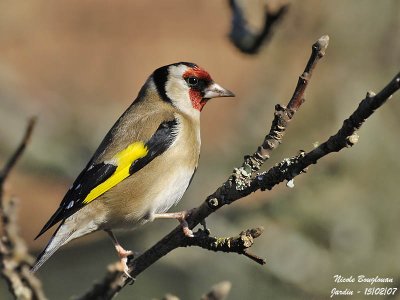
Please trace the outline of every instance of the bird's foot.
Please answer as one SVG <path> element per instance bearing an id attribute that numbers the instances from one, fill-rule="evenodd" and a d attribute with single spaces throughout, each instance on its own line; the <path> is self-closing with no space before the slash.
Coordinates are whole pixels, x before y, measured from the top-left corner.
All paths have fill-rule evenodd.
<path id="1" fill-rule="evenodd" d="M 129 269 L 128 264 L 129 260 L 133 259 L 134 257 L 140 255 L 137 253 L 135 253 L 129 250 L 125 250 L 119 243 L 117 239 L 111 230 L 105 230 L 105 231 L 109 236 L 113 242 L 115 248 L 117 252 L 120 259 L 119 269 L 133 282 L 135 279 L 129 273 Z"/>
<path id="2" fill-rule="evenodd" d="M 180 223 L 182 227 L 183 232 L 186 237 L 194 237 L 193 231 L 188 227 L 188 224 L 186 220 L 182 220 L 181 222 L 180 220 Z"/>
<path id="3" fill-rule="evenodd" d="M 183 232 L 186 237 L 194 237 L 193 231 L 190 229 L 186 220 L 186 218 L 190 216 L 193 213 L 194 209 L 191 209 L 175 213 L 178 214 L 178 217 L 176 218 L 180 223 L 182 227 Z"/>
<path id="4" fill-rule="evenodd" d="M 128 261 L 134 258 L 135 254 L 135 253 L 129 250 L 125 250 L 122 246 L 119 245 L 115 247 L 117 251 L 120 261 L 121 270 L 129 279 L 134 280 L 134 279 L 129 273 Z"/>
<path id="5" fill-rule="evenodd" d="M 181 224 L 184 235 L 188 237 L 194 237 L 194 235 L 192 231 L 189 227 L 187 222 L 186 219 L 189 215 L 193 213 L 194 209 L 189 209 L 191 210 L 179 211 L 181 212 L 167 213 L 156 214 L 155 213 L 154 218 L 170 218 L 177 219 L 180 223 Z"/>

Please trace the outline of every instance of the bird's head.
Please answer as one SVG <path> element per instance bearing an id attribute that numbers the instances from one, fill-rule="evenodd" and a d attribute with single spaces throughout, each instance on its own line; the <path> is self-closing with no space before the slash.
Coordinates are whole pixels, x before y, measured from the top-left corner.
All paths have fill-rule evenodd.
<path id="1" fill-rule="evenodd" d="M 154 71 L 152 78 L 160 96 L 165 101 L 169 102 L 178 109 L 191 114 L 196 111 L 200 112 L 209 99 L 219 97 L 234 97 L 233 93 L 214 82 L 209 73 L 195 64 L 185 62 L 181 62 L 162 67 Z"/>

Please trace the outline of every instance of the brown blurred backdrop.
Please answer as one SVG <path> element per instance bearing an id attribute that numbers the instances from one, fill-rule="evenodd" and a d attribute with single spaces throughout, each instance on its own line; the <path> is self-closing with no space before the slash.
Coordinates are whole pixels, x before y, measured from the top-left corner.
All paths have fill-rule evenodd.
<path id="1" fill-rule="evenodd" d="M 240 163 L 243 155 L 254 151 L 269 127 L 275 103 L 287 103 L 309 56 L 311 44 L 323 34 L 330 34 L 331 41 L 326 56 L 318 66 L 307 92 L 307 101 L 290 126 L 283 145 L 274 155 L 273 163 L 300 150 L 308 150 L 335 132 L 369 90 L 380 90 L 400 69 L 400 1 L 324 1 L 310 0 L 292 2 L 289 11 L 270 42 L 258 55 L 249 57 L 240 53 L 229 43 L 230 13 L 227 1 L 75 1 L 4 1 L 0 4 L 0 164 L 4 162 L 21 138 L 28 116 L 39 115 L 39 122 L 27 152 L 7 184 L 8 195 L 16 195 L 20 200 L 20 220 L 22 234 L 33 252 L 38 253 L 49 238 L 49 234 L 35 242 L 33 238 L 58 205 L 68 187 L 85 164 L 105 133 L 134 98 L 149 74 L 159 66 L 179 61 L 192 61 L 206 68 L 216 81 L 235 92 L 237 98 L 215 100 L 207 106 L 202 115 L 202 153 L 199 170 L 190 188 L 177 209 L 190 208 L 199 203 L 224 180 L 234 166 Z M 267 258 L 267 265 L 262 267 L 239 255 L 217 254 L 198 249 L 178 249 L 141 275 L 134 286 L 124 289 L 118 299 L 160 299 L 165 292 L 175 293 L 183 299 L 196 299 L 217 281 L 228 280 L 234 285 L 229 299 L 325 299 L 334 286 L 332 274 L 360 275 L 400 278 L 400 209 L 398 193 L 400 103 L 398 94 L 372 117 L 361 130 L 359 143 L 352 149 L 328 157 L 296 180 L 294 189 L 287 189 L 283 184 L 271 192 L 257 193 L 213 215 L 207 222 L 214 235 L 234 235 L 243 229 L 261 225 L 267 229 L 253 249 L 256 253 Z M 64 299 L 80 294 L 104 274 L 107 264 L 116 260 L 113 246 L 103 233 L 97 233 L 72 243 L 58 252 L 38 273 L 43 280 L 45 290 L 51 299 Z M 131 233 L 120 235 L 124 246 L 142 252 L 177 225 L 173 222 L 160 220 Z M 255 27 L 262 18 L 261 1 L 249 1 Z M 10 299 L 5 284 L 0 282 L 0 299 Z"/>

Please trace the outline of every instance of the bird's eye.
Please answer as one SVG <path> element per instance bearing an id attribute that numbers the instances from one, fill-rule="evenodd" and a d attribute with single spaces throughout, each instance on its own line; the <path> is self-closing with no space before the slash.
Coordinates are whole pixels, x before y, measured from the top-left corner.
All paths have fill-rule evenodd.
<path id="1" fill-rule="evenodd" d="M 189 86 L 194 87 L 192 86 L 197 86 L 198 82 L 198 79 L 195 77 L 188 77 L 186 80 Z"/>

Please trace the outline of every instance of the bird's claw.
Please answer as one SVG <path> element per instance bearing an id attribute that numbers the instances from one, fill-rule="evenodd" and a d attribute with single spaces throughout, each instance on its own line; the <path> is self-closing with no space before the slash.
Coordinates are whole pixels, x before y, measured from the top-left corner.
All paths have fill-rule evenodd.
<path id="1" fill-rule="evenodd" d="M 194 237 L 193 231 L 190 228 L 189 230 L 188 223 L 185 221 L 187 220 L 183 220 L 182 222 L 181 220 L 181 224 L 183 232 L 186 237 Z"/>
<path id="2" fill-rule="evenodd" d="M 134 258 L 135 254 L 135 253 L 129 250 L 121 249 L 124 251 L 118 251 L 118 252 L 120 259 L 121 270 L 127 277 L 128 278 L 132 280 L 134 280 L 136 279 L 132 277 L 129 272 L 128 261 Z"/>
<path id="3" fill-rule="evenodd" d="M 193 211 L 193 209 L 191 209 L 182 212 L 182 216 L 178 219 L 182 227 L 183 232 L 186 237 L 194 237 L 193 231 L 190 229 L 186 220 L 186 219 Z"/>
<path id="4" fill-rule="evenodd" d="M 129 268 L 127 264 L 128 260 L 128 257 L 123 257 L 125 258 L 121 258 L 120 261 L 122 266 L 122 270 L 123 272 L 129 279 L 134 280 L 134 279 L 129 273 Z"/>

